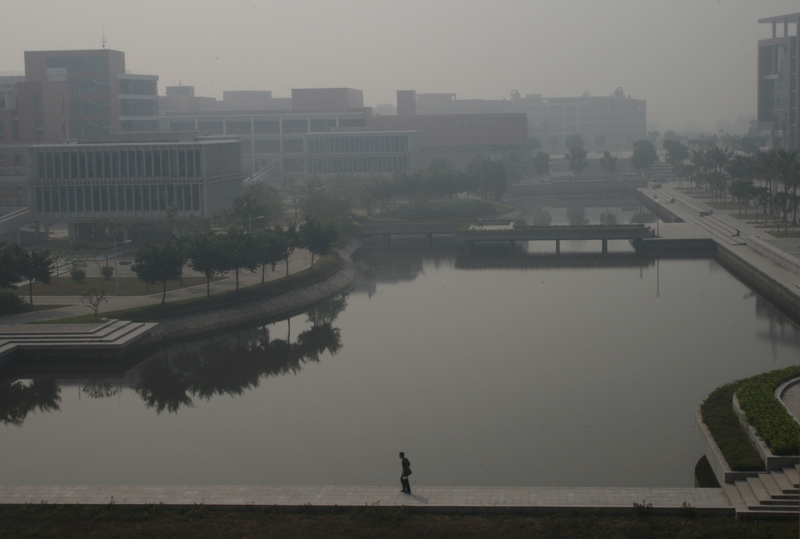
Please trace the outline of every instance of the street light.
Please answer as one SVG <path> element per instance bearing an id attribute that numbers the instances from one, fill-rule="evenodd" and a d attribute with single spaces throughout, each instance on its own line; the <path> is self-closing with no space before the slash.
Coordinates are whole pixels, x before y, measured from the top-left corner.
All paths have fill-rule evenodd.
<path id="1" fill-rule="evenodd" d="M 252 227 L 251 224 L 252 220 L 264 219 L 265 218 L 263 215 L 259 216 L 255 216 L 255 217 L 248 215 L 248 232 L 250 232 Z"/>
<path id="2" fill-rule="evenodd" d="M 656 217 L 657 227 L 657 237 L 660 237 L 660 221 L 659 217 L 660 211 L 660 203 L 657 194 L 653 196 L 655 200 L 657 205 Z"/>
<path id="3" fill-rule="evenodd" d="M 114 241 L 114 264 L 115 286 L 115 295 L 118 295 L 118 281 L 117 262 L 116 249 L 117 245 L 122 245 L 133 242 L 130 239 L 119 242 Z"/>

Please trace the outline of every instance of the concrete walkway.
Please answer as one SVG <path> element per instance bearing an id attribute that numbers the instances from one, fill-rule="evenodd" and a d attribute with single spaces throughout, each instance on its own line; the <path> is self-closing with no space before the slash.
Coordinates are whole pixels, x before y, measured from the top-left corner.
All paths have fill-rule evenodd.
<path id="1" fill-rule="evenodd" d="M 605 513 L 630 513 L 636 510 L 634 504 L 645 506 L 652 504 L 652 512 L 679 514 L 682 508 L 690 507 L 700 513 L 734 516 L 734 509 L 721 489 L 666 488 L 516 487 L 417 487 L 412 485 L 412 495 L 401 494 L 399 487 L 349 486 L 264 486 L 240 485 L 0 485 L 0 504 L 159 504 L 183 506 L 201 504 L 212 506 L 276 506 L 288 508 L 315 507 L 379 506 L 383 507 L 404 506 L 437 510 L 469 510 L 514 509 L 545 512 L 586 511 Z"/>

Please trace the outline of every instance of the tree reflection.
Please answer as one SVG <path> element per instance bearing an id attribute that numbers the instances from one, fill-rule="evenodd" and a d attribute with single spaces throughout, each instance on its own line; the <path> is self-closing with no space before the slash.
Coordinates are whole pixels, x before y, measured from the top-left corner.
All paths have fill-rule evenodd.
<path id="1" fill-rule="evenodd" d="M 339 329 L 330 324 L 346 306 L 346 295 L 339 295 L 309 311 L 306 316 L 315 324 L 299 334 L 295 344 L 283 339 L 271 339 L 267 327 L 255 328 L 197 343 L 184 344 L 179 348 L 165 349 L 141 367 L 139 382 L 136 389 L 147 405 L 160 413 L 164 410 L 176 413 L 181 406 L 192 406 L 194 397 L 209 400 L 213 397 L 225 395 L 238 396 L 250 389 L 258 387 L 262 378 L 300 372 L 303 363 L 309 361 L 318 362 L 325 351 L 333 355 L 342 347 Z"/>
<path id="2" fill-rule="evenodd" d="M 60 389 L 55 380 L 51 379 L 34 379 L 29 383 L 19 380 L 0 386 L 0 416 L 4 424 L 10 424 L 21 426 L 28 414 L 38 408 L 42 412 L 60 410 L 59 403 L 61 399 L 60 394 Z"/>
<path id="3" fill-rule="evenodd" d="M 164 359 L 154 361 L 149 361 L 141 369 L 139 383 L 136 388 L 136 392 L 142 397 L 148 407 L 155 408 L 159 414 L 166 409 L 171 412 L 176 412 L 182 406 L 192 406 L 192 399 L 186 394 L 187 388 L 186 380 L 182 373 L 171 370 Z"/>

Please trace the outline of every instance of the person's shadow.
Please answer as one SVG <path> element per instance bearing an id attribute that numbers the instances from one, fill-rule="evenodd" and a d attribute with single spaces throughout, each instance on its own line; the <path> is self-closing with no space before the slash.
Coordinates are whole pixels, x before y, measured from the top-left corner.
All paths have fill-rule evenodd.
<path id="1" fill-rule="evenodd" d="M 409 494 L 409 496 L 417 501 L 422 504 L 427 504 L 429 503 L 429 499 L 423 496 L 415 494 L 411 493 L 413 494 Z"/>

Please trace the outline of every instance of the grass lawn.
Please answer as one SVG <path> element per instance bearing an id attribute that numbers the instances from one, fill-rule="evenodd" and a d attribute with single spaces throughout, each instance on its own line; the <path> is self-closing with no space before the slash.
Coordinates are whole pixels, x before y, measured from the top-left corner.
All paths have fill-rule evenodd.
<path id="1" fill-rule="evenodd" d="M 58 286 L 55 278 L 51 278 L 50 284 L 46 285 L 40 282 L 34 282 L 33 291 L 34 296 L 40 295 L 47 296 L 78 296 L 90 286 L 104 286 L 108 295 L 116 295 L 116 288 L 115 279 L 106 280 L 100 277 L 88 277 L 81 283 L 76 283 L 69 277 L 63 277 L 58 278 Z M 161 293 L 163 289 L 163 283 L 157 283 L 150 286 L 149 293 L 144 282 L 135 277 L 118 277 L 118 284 L 119 289 L 118 296 L 134 296 Z M 183 277 L 183 286 L 177 281 L 167 281 L 167 291 L 188 287 L 206 284 L 206 277 Z M 29 292 L 27 283 L 14 289 L 18 295 L 27 297 Z M 221 279 L 217 276 L 212 282 Z"/>

